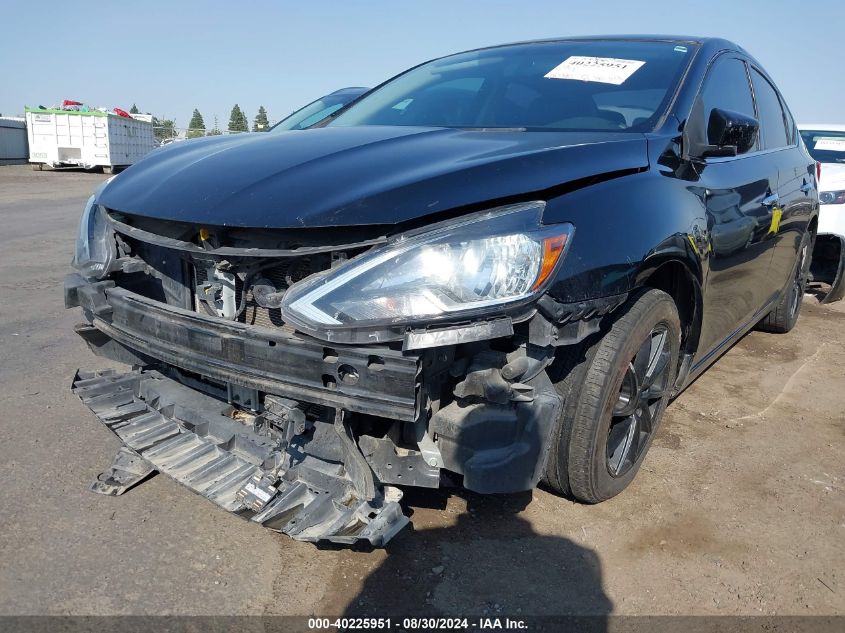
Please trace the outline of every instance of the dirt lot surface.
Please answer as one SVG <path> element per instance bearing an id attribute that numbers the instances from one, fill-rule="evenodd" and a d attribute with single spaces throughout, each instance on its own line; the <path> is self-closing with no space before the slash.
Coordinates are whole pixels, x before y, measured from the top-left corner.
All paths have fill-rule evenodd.
<path id="1" fill-rule="evenodd" d="M 110 462 L 120 444 L 68 390 L 75 369 L 104 367 L 71 331 L 80 316 L 63 308 L 61 286 L 71 255 L 78 218 L 87 196 L 105 176 L 78 172 L 32 172 L 26 167 L 0 167 L 0 522 L 0 614 L 311 614 L 374 613 L 550 615 L 573 613 L 662 614 L 845 614 L 845 303 L 826 308 L 807 298 L 797 330 L 788 335 L 751 333 L 673 403 L 641 473 L 627 493 L 598 506 L 577 505 L 542 490 L 509 498 L 444 492 L 407 494 L 414 522 L 385 549 L 368 552 L 318 548 L 266 530 L 223 511 L 161 475 L 118 498 L 88 493 L 87 486 Z"/>

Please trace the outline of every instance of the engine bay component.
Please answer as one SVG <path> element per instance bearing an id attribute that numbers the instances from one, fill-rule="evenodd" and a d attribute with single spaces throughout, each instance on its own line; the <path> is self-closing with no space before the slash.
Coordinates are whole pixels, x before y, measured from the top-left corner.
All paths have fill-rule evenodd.
<path id="1" fill-rule="evenodd" d="M 255 301 L 260 307 L 268 309 L 276 309 L 280 308 L 284 295 L 284 291 L 278 291 L 273 282 L 265 278 L 261 277 L 254 281 L 252 288 L 252 295 Z"/>

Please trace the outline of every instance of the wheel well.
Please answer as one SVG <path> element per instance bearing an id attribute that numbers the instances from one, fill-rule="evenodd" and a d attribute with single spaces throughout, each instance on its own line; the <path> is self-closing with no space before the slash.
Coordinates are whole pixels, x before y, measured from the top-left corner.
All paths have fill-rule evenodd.
<path id="1" fill-rule="evenodd" d="M 682 335 L 681 348 L 682 352 L 695 353 L 698 344 L 701 322 L 701 291 L 699 285 L 687 267 L 677 261 L 670 261 L 660 265 L 642 282 L 642 286 L 662 290 L 671 296 L 675 302 L 678 312 L 681 325 Z"/>

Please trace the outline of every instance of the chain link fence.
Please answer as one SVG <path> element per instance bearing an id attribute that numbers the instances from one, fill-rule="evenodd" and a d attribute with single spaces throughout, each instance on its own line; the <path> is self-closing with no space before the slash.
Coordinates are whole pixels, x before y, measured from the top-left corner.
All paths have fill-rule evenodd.
<path id="1" fill-rule="evenodd" d="M 153 129 L 156 140 L 163 145 L 178 141 L 207 136 L 228 135 L 249 133 L 240 131 L 232 131 L 216 128 L 210 129 L 182 127 L 167 125 L 155 125 Z M 266 128 L 268 129 L 274 125 L 276 121 L 270 121 Z"/>

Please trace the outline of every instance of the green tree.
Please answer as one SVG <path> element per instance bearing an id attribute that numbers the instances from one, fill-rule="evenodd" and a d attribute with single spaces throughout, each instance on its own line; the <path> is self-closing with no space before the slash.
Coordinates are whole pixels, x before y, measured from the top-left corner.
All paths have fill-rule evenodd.
<path id="1" fill-rule="evenodd" d="M 154 137 L 159 142 L 167 138 L 172 138 L 176 136 L 175 121 L 168 119 L 159 119 L 153 115 L 152 121 L 154 130 Z"/>
<path id="2" fill-rule="evenodd" d="M 254 120 L 253 132 L 266 132 L 269 128 L 269 123 L 267 113 L 263 105 L 260 106 L 257 114 Z"/>
<path id="3" fill-rule="evenodd" d="M 194 109 L 192 116 L 189 123 L 189 128 L 187 132 L 187 138 L 193 138 L 200 137 L 205 135 L 205 124 L 202 116 L 198 109 Z"/>
<path id="4" fill-rule="evenodd" d="M 130 114 L 138 114 L 141 112 L 140 111 L 135 103 L 133 103 L 133 104 L 129 111 Z"/>
<path id="5" fill-rule="evenodd" d="M 227 129 L 231 132 L 248 132 L 249 130 L 247 118 L 240 108 L 238 104 L 235 104 L 231 111 L 229 124 Z"/>
<path id="6" fill-rule="evenodd" d="M 207 132 L 207 136 L 213 136 L 222 135 L 222 131 L 219 128 L 218 119 L 215 114 L 213 128 Z"/>

